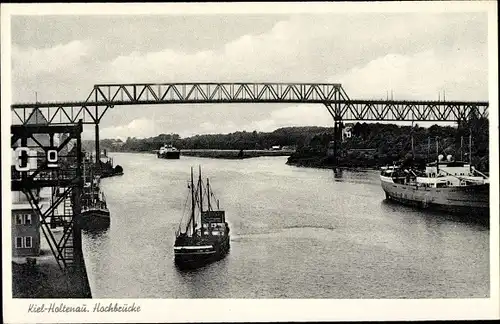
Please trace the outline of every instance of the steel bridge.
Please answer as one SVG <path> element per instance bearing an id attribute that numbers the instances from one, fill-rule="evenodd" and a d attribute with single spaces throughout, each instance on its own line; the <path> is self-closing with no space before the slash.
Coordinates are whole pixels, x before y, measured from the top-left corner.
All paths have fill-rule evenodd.
<path id="1" fill-rule="evenodd" d="M 19 154 L 16 167 L 12 171 L 12 191 L 23 191 L 36 214 L 40 215 L 43 231 L 57 260 L 61 267 L 67 267 L 72 264 L 81 264 L 81 234 L 79 229 L 78 220 L 81 211 L 80 198 L 82 187 L 82 170 L 81 134 L 84 124 L 95 124 L 96 158 L 100 157 L 99 140 L 99 124 L 108 110 L 120 106 L 168 104 L 266 103 L 323 104 L 334 120 L 334 154 L 336 159 L 342 121 L 401 121 L 458 122 L 472 118 L 488 117 L 489 102 L 443 101 L 365 100 L 354 100 L 350 98 L 340 84 L 300 83 L 164 83 L 160 84 L 138 83 L 136 84 L 101 84 L 95 85 L 85 101 L 20 103 L 11 105 L 12 114 L 11 145 Z M 63 216 L 65 224 L 63 237 L 59 240 L 55 239 L 50 230 L 47 219 L 54 216 L 54 210 L 63 202 L 70 206 Z M 42 211 L 31 190 L 49 186 L 57 189 L 57 194 L 53 194 L 51 206 L 47 211 Z M 45 162 L 29 170 L 27 163 L 28 141 L 33 141 L 38 150 L 46 153 Z M 63 161 L 54 168 L 50 166 L 71 140 L 76 141 L 76 156 L 61 155 Z M 59 146 L 54 145 L 54 135 L 58 133 L 66 136 Z M 37 138 L 40 133 L 50 137 L 50 144 L 42 144 Z"/>
<path id="2" fill-rule="evenodd" d="M 85 101 L 68 102 L 22 103 L 12 104 L 13 124 L 24 124 L 30 117 L 33 110 L 37 109 L 43 114 L 50 124 L 75 124 L 81 118 L 84 124 L 99 124 L 107 110 L 119 106 L 169 104 L 210 104 L 233 103 L 282 103 L 323 104 L 335 120 L 354 121 L 404 121 L 455 122 L 476 117 L 488 117 L 489 102 L 449 101 L 368 100 L 351 100 L 340 84 L 296 83 L 178 83 L 153 84 L 140 83 L 136 84 L 96 84 Z"/>
<path id="3" fill-rule="evenodd" d="M 24 124 L 33 119 L 33 115 L 41 115 L 47 125 L 62 124 L 74 124 L 81 119 L 84 124 L 95 124 L 96 157 L 99 153 L 99 124 L 107 111 L 118 106 L 169 104 L 213 104 L 236 103 L 268 103 L 323 104 L 334 120 L 334 132 L 335 144 L 339 138 L 342 121 L 403 121 L 436 122 L 458 122 L 472 118 L 488 117 L 489 102 L 457 101 L 418 101 L 396 100 L 351 100 L 340 83 L 334 83 L 166 83 L 135 83 L 131 84 L 96 84 L 85 101 L 67 102 L 24 103 L 12 104 L 12 124 Z M 336 143 L 333 151 L 337 152 Z"/>

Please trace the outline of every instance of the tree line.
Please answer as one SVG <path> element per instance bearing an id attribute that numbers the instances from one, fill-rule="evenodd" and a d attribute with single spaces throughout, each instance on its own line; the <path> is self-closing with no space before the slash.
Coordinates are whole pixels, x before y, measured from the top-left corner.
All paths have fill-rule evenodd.
<path id="1" fill-rule="evenodd" d="M 435 160 L 438 153 L 444 156 L 451 155 L 457 160 L 469 161 L 469 150 L 472 155 L 472 162 L 478 169 L 487 171 L 489 167 L 489 141 L 488 120 L 483 118 L 461 122 L 458 127 L 433 125 L 429 127 L 422 127 L 417 124 L 413 126 L 401 126 L 393 124 L 371 123 L 355 123 L 351 129 L 351 136 L 338 143 L 340 150 L 339 164 L 347 166 L 376 167 L 398 160 L 413 159 L 422 163 L 431 160 Z M 334 137 L 334 127 L 323 127 L 310 126 L 306 127 L 283 127 L 272 132 L 242 131 L 226 134 L 218 134 L 198 135 L 182 138 L 177 134 L 161 134 L 155 137 L 141 138 L 130 137 L 123 141 L 116 139 L 104 139 L 100 141 L 100 147 L 109 151 L 124 152 L 151 152 L 159 149 L 162 145 L 171 143 L 179 149 L 222 149 L 243 150 L 268 149 L 275 145 L 296 147 L 296 152 L 288 159 L 290 164 L 318 166 L 326 166 L 334 162 L 328 155 L 328 150 L 332 148 Z M 90 150 L 94 149 L 94 141 L 85 141 L 83 146 Z M 472 145 L 469 149 L 469 137 L 472 133 Z"/>
<path id="2" fill-rule="evenodd" d="M 480 170 L 489 171 L 489 124 L 486 118 L 459 123 L 458 127 L 433 125 L 429 127 L 420 127 L 417 123 L 413 126 L 400 126 L 392 124 L 370 123 L 357 123 L 352 126 L 350 138 L 345 139 L 341 142 L 337 161 L 334 161 L 332 156 L 328 156 L 328 149 L 332 150 L 333 128 L 323 133 L 314 135 L 308 145 L 299 148 L 290 158 L 288 162 L 290 164 L 309 166 L 333 166 L 336 162 L 338 166 L 379 167 L 383 165 L 391 164 L 396 161 L 405 162 L 411 161 L 421 165 L 431 161 L 435 161 L 438 155 L 443 155 L 444 159 L 450 154 L 454 160 L 470 161 L 471 156 L 472 164 Z M 468 139 L 471 134 L 471 143 Z"/>
<path id="3" fill-rule="evenodd" d="M 302 146 L 307 145 L 314 135 L 327 131 L 330 128 L 322 127 L 310 126 L 312 127 L 290 127 L 280 128 L 272 132 L 259 132 L 255 131 L 251 132 L 242 131 L 226 134 L 216 134 L 198 135 L 182 138 L 177 134 L 161 134 L 155 137 L 143 138 L 128 137 L 125 141 L 118 139 L 104 139 L 100 140 L 100 148 L 110 151 L 127 152 L 150 152 L 154 150 L 158 150 L 164 144 L 172 144 L 179 149 L 230 149 L 245 150 L 268 149 L 274 146 Z M 88 149 L 94 149 L 94 141 L 85 141 L 84 145 Z"/>

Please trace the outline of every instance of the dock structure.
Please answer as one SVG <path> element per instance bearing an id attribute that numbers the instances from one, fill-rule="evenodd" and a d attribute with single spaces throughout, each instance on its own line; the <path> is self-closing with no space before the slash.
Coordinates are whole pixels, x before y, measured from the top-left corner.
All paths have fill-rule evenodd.
<path id="1" fill-rule="evenodd" d="M 70 280 L 72 293 L 61 297 L 90 297 L 90 292 L 82 250 L 82 240 L 79 219 L 81 208 L 81 194 L 83 189 L 81 134 L 83 130 L 83 124 L 80 120 L 76 125 L 50 125 L 37 123 L 11 126 L 11 147 L 13 151 L 13 157 L 11 169 L 11 190 L 16 197 L 29 205 L 42 233 L 59 268 L 65 272 L 64 280 Z M 33 255 L 31 260 L 36 259 L 37 255 Z"/>
<path id="2" fill-rule="evenodd" d="M 340 147 L 343 121 L 402 121 L 435 122 L 459 122 L 474 118 L 488 117 L 489 103 L 484 101 L 442 101 L 430 100 L 426 101 L 404 100 L 359 100 L 350 98 L 340 83 L 249 83 L 235 82 L 231 83 L 206 82 L 202 83 L 139 83 L 95 84 L 85 100 L 68 102 L 22 103 L 12 104 L 13 124 L 25 124 L 34 111 L 40 111 L 51 124 L 75 124 L 80 118 L 84 124 L 92 124 L 95 128 L 96 156 L 100 155 L 99 140 L 99 124 L 107 111 L 120 106 L 186 104 L 263 103 L 321 104 L 326 107 L 334 122 L 334 151 L 337 158 Z"/>

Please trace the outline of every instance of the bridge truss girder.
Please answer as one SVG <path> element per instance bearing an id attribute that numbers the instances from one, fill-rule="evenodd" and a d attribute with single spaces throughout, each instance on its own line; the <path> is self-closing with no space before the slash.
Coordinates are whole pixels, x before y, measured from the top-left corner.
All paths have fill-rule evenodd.
<path id="1" fill-rule="evenodd" d="M 452 122 L 475 117 L 488 117 L 488 102 L 446 101 L 365 100 L 351 100 L 340 84 L 290 83 L 167 83 L 163 84 L 107 84 L 95 85 L 85 101 L 79 102 L 25 103 L 11 105 L 13 113 L 13 124 L 25 124 L 35 109 L 41 112 L 50 124 L 74 124 L 80 119 L 86 124 L 98 124 L 108 109 L 118 106 L 167 104 L 203 104 L 240 103 L 259 103 L 324 104 L 334 118 L 345 120 L 388 121 L 413 121 Z"/>

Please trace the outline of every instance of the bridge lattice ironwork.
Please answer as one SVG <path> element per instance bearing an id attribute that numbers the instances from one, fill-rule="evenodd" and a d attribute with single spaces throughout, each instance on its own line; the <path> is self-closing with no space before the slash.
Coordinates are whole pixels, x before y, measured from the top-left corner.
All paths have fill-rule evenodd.
<path id="1" fill-rule="evenodd" d="M 340 84 L 300 83 L 167 83 L 157 84 L 139 83 L 137 84 L 96 84 L 85 101 L 71 102 L 21 103 L 11 105 L 14 124 L 24 124 L 31 118 L 33 111 L 38 110 L 45 118 L 49 124 L 75 124 L 80 119 L 86 124 L 98 124 L 109 109 L 119 106 L 169 104 L 204 104 L 239 103 L 265 103 L 324 104 L 335 120 L 355 121 L 418 121 L 451 122 L 478 117 L 488 117 L 489 102 L 467 101 L 417 101 L 395 100 L 354 100 L 350 98 Z"/>

